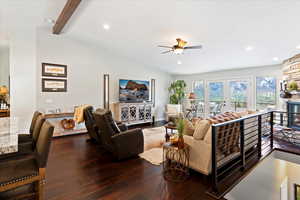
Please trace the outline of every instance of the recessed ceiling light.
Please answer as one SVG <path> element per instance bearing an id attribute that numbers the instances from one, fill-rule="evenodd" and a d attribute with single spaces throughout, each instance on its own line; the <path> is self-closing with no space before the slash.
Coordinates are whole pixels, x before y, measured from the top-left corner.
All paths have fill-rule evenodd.
<path id="1" fill-rule="evenodd" d="M 103 27 L 105 30 L 109 30 L 110 28 L 111 27 L 107 24 L 104 24 Z"/>
<path id="2" fill-rule="evenodd" d="M 300 49 L 300 45 L 299 45 L 295 48 Z"/>
<path id="3" fill-rule="evenodd" d="M 252 46 L 248 46 L 244 48 L 246 49 L 244 50 L 249 51 L 251 51 L 255 48 Z"/>
<path id="4" fill-rule="evenodd" d="M 177 62 L 178 65 L 181 65 L 182 63 L 179 59 Z"/>
<path id="5" fill-rule="evenodd" d="M 54 20 L 51 18 L 45 18 L 44 21 L 50 24 L 55 24 L 55 20 Z"/>
<path id="6" fill-rule="evenodd" d="M 274 62 L 275 61 L 279 61 L 279 58 L 277 57 L 273 57 Z"/>

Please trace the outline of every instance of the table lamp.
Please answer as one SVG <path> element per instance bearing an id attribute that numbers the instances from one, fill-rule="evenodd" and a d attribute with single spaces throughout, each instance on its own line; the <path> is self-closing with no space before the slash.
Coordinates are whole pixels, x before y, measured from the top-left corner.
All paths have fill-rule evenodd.
<path id="1" fill-rule="evenodd" d="M 8 88 L 5 86 L 0 86 L 0 95 L 3 96 L 7 95 L 8 93 Z"/>

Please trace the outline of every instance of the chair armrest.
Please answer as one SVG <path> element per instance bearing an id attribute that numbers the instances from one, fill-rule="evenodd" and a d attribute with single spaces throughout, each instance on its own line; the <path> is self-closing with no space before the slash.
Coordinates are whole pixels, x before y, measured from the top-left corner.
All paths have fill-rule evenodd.
<path id="1" fill-rule="evenodd" d="M 3 163 L 7 163 L 11 162 L 20 161 L 31 159 L 36 159 L 36 157 L 35 153 L 23 154 L 21 154 L 17 152 L 15 153 L 5 154 L 0 156 L 0 164 Z"/>
<path id="2" fill-rule="evenodd" d="M 122 132 L 124 132 L 128 130 L 128 128 L 125 124 L 121 123 L 118 123 L 117 125 L 121 131 Z"/>
<path id="3" fill-rule="evenodd" d="M 144 148 L 144 142 L 143 133 L 141 129 L 131 129 L 133 130 L 128 130 L 116 135 L 112 136 L 112 142 L 114 147 L 114 151 L 115 155 L 119 160 L 122 159 L 137 155 L 143 152 Z"/>

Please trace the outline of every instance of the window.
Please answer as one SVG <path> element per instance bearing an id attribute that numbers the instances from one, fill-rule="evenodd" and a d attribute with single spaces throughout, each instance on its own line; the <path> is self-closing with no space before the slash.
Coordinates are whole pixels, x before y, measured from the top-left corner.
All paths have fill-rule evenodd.
<path id="1" fill-rule="evenodd" d="M 214 116 L 214 115 L 222 113 L 223 109 L 225 105 L 224 88 L 224 82 L 209 82 L 208 86 L 209 108 L 209 115 Z"/>
<path id="2" fill-rule="evenodd" d="M 199 101 L 204 101 L 204 81 L 194 81 L 193 86 L 193 91 L 195 94 L 197 99 L 201 100 Z"/>
<path id="3" fill-rule="evenodd" d="M 247 105 L 248 101 L 248 82 L 246 81 L 231 81 L 229 82 L 230 92 L 230 106 L 236 111 L 239 109 L 245 109 L 249 106 Z"/>
<path id="4" fill-rule="evenodd" d="M 209 85 L 209 101 L 214 102 L 219 102 L 224 101 L 224 86 L 223 82 L 210 82 Z"/>
<path id="5" fill-rule="evenodd" d="M 256 77 L 256 108 L 257 110 L 261 110 L 265 109 L 269 106 L 275 106 L 276 104 L 276 78 L 272 77 Z"/>

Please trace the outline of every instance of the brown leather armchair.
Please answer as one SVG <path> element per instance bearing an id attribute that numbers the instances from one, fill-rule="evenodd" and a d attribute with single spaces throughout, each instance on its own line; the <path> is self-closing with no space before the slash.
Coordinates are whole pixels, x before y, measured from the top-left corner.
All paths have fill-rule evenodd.
<path id="1" fill-rule="evenodd" d="M 100 135 L 103 147 L 110 152 L 113 153 L 114 157 L 119 160 L 131 157 L 136 156 L 144 151 L 144 141 L 143 134 L 141 129 L 137 129 L 127 130 L 127 127 L 121 124 L 117 124 L 112 117 L 111 111 L 105 110 L 97 110 L 94 114 L 95 121 L 100 133 Z"/>
<path id="2" fill-rule="evenodd" d="M 101 145 L 102 144 L 101 139 L 99 135 L 99 132 L 97 127 L 96 124 L 93 113 L 94 111 L 93 107 L 91 106 L 87 106 L 83 111 L 84 115 L 85 125 L 87 129 L 89 135 L 92 142 L 95 142 Z"/>

